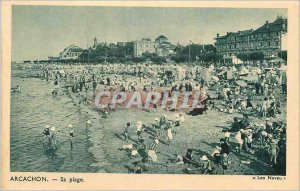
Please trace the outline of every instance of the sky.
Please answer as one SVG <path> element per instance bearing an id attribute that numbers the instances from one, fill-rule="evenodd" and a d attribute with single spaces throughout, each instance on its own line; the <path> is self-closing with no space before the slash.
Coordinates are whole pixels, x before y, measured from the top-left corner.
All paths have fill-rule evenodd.
<path id="1" fill-rule="evenodd" d="M 211 8 L 162 8 L 156 7 L 152 8 L 140 7 L 83 7 L 61 6 L 26 6 L 14 5 L 12 11 L 12 61 L 19 61 L 39 59 L 46 59 L 50 56 L 58 56 L 61 51 L 69 45 L 74 44 L 82 48 L 87 48 L 88 45 L 92 45 L 94 37 L 97 37 L 98 42 L 105 42 L 112 43 L 138 40 L 144 37 L 149 37 L 153 40 L 161 34 L 166 36 L 171 43 L 175 44 L 179 43 L 185 45 L 190 42 L 204 44 L 213 44 L 217 33 L 223 36 L 227 32 L 236 32 L 240 30 L 255 29 L 264 24 L 267 20 L 271 22 L 275 20 L 277 15 L 287 17 L 287 9 L 263 9 Z"/>

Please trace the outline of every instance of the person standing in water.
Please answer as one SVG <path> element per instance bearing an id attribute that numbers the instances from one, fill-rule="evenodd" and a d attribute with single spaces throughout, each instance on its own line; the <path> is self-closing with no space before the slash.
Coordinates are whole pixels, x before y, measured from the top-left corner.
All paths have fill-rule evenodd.
<path id="1" fill-rule="evenodd" d="M 72 124 L 70 124 L 68 125 L 69 131 L 70 140 L 71 146 L 71 150 L 73 147 L 73 142 L 74 134 L 74 130 Z"/>
<path id="2" fill-rule="evenodd" d="M 51 129 L 50 138 L 51 136 L 50 140 L 52 148 L 54 149 L 58 148 L 56 146 L 56 131 L 55 133 L 56 128 L 54 127 L 55 126 L 51 127 L 50 131 Z"/>
<path id="3" fill-rule="evenodd" d="M 49 143 L 49 145 L 51 140 L 50 131 L 50 125 L 47 124 L 43 132 L 44 136 L 44 141 L 48 141 Z"/>

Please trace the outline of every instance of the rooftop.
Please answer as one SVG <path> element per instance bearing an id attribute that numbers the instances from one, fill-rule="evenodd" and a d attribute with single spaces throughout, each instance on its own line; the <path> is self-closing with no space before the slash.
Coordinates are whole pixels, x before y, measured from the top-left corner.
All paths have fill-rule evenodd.
<path id="1" fill-rule="evenodd" d="M 161 35 L 159 36 L 154 40 L 165 39 L 169 39 L 163 35 Z"/>
<path id="2" fill-rule="evenodd" d="M 274 22 L 270 23 L 267 20 L 266 23 L 257 29 L 255 30 L 252 29 L 248 30 L 241 31 L 235 32 L 229 32 L 225 35 L 221 36 L 218 36 L 214 39 L 221 39 L 226 38 L 230 36 L 242 36 L 249 35 L 253 33 L 258 33 L 267 32 L 278 31 L 287 30 L 287 19 L 282 17 L 278 17 Z"/>

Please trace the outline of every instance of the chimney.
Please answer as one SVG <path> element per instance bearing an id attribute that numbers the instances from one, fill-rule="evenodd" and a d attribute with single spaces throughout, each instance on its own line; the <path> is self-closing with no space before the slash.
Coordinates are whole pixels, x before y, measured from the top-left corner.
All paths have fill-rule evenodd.
<path id="1" fill-rule="evenodd" d="M 217 35 L 217 39 L 219 36 L 219 32 Z"/>
<path id="2" fill-rule="evenodd" d="M 269 21 L 266 21 L 265 25 L 266 23 L 266 25 L 269 24 Z"/>
<path id="3" fill-rule="evenodd" d="M 230 32 L 227 32 L 227 36 L 229 33 Z"/>

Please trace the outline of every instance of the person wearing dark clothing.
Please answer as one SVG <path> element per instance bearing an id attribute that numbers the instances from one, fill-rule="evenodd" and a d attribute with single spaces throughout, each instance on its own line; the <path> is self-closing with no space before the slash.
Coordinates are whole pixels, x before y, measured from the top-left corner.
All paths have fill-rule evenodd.
<path id="1" fill-rule="evenodd" d="M 231 132 L 238 132 L 240 129 L 240 124 L 237 117 L 234 117 L 234 122 L 232 124 L 231 128 Z"/>
<path id="2" fill-rule="evenodd" d="M 171 88 L 171 92 L 177 91 L 177 85 L 175 85 Z"/>
<path id="3" fill-rule="evenodd" d="M 253 108 L 253 106 L 249 98 L 246 100 L 247 102 L 246 108 Z"/>
<path id="4" fill-rule="evenodd" d="M 110 78 L 109 77 L 105 80 L 107 81 L 107 85 L 110 86 Z"/>
<path id="5" fill-rule="evenodd" d="M 53 96 L 57 96 L 57 91 L 55 90 L 53 90 L 52 93 Z"/>
<path id="6" fill-rule="evenodd" d="M 190 82 L 188 86 L 188 91 L 192 91 L 192 86 Z"/>
<path id="7" fill-rule="evenodd" d="M 179 87 L 178 86 L 178 91 L 182 91 L 183 87 L 183 85 L 181 83 Z"/>
<path id="8" fill-rule="evenodd" d="M 224 138 L 221 138 L 220 140 L 221 146 L 220 144 L 221 149 L 220 154 L 223 155 L 221 154 L 226 153 L 228 155 L 230 151 L 229 145 L 226 143 Z"/>
<path id="9" fill-rule="evenodd" d="M 92 85 L 94 94 L 97 86 L 97 83 L 93 78 Z"/>
<path id="10" fill-rule="evenodd" d="M 255 86 L 256 95 L 259 95 L 260 93 L 260 84 L 261 83 L 257 82 L 256 81 Z"/>
<path id="11" fill-rule="evenodd" d="M 126 126 L 124 131 L 124 135 L 125 141 L 127 141 L 129 137 L 129 133 L 128 132 L 131 124 L 128 122 Z"/>
<path id="12" fill-rule="evenodd" d="M 188 91 L 189 87 L 188 83 L 186 83 L 185 86 L 186 91 Z"/>
<path id="13" fill-rule="evenodd" d="M 186 164 L 191 164 L 191 163 L 193 159 L 192 160 L 193 150 L 192 149 L 188 149 L 184 158 L 183 157 L 183 162 Z"/>
<path id="14" fill-rule="evenodd" d="M 285 83 L 281 85 L 282 87 L 282 92 L 283 94 L 287 94 L 287 84 Z"/>

